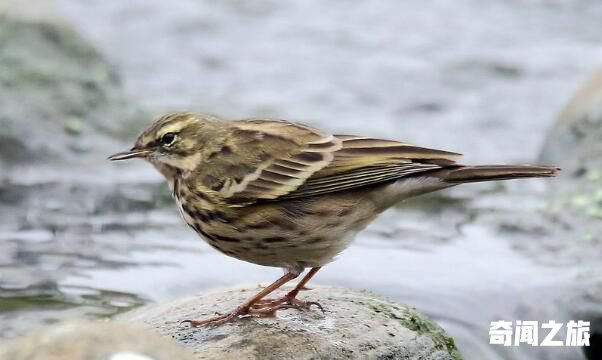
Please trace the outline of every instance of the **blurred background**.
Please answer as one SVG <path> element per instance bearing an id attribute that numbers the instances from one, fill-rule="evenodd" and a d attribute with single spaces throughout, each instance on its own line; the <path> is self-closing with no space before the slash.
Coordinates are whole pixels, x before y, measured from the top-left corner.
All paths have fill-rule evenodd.
<path id="1" fill-rule="evenodd" d="M 227 118 L 270 117 L 299 121 L 335 132 L 388 138 L 464 153 L 467 163 L 536 162 L 554 120 L 578 87 L 602 62 L 602 3 L 593 0 L 509 1 L 294 1 L 258 0 L 195 1 L 1 0 L 0 9 L 0 77 L 0 342 L 63 318 L 111 316 L 142 305 L 219 286 L 266 282 L 279 275 L 281 270 L 247 264 L 216 253 L 181 222 L 163 181 L 147 163 L 110 164 L 105 156 L 130 147 L 139 131 L 164 111 L 185 110 L 213 113 Z M 340 258 L 321 272 L 314 282 L 369 290 L 415 307 L 438 321 L 455 339 L 465 359 L 599 359 L 601 348 L 507 348 L 488 345 L 490 320 L 592 320 L 598 345 L 602 331 L 602 279 L 600 268 L 602 191 L 593 204 L 589 196 L 562 198 L 556 180 L 530 180 L 510 183 L 469 185 L 403 203 L 372 224 Z M 576 222 L 563 216 L 586 201 L 589 215 Z"/>

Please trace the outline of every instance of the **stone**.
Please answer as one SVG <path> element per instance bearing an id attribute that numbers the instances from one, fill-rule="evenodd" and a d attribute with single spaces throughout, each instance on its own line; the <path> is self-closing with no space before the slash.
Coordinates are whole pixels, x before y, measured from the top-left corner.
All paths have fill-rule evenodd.
<path id="1" fill-rule="evenodd" d="M 594 177 L 602 178 L 602 69 L 598 69 L 590 77 L 573 96 L 559 115 L 554 125 L 550 131 L 541 150 L 539 158 L 543 163 L 555 163 L 563 168 L 565 178 L 569 176 L 579 178 Z"/>
<path id="2" fill-rule="evenodd" d="M 557 190 L 549 207 L 550 212 L 562 221 L 554 221 L 551 225 L 558 228 L 558 233 L 571 237 L 573 241 L 581 243 L 582 252 L 588 254 L 599 254 L 602 245 L 602 179 L 602 68 L 593 73 L 591 77 L 573 96 L 559 116 L 548 137 L 540 155 L 541 161 L 557 164 L 564 170 L 555 183 Z M 571 224 L 567 231 L 567 226 L 561 227 L 557 223 Z"/>
<path id="3" fill-rule="evenodd" d="M 453 340 L 435 323 L 414 309 L 379 298 L 369 293 L 322 286 L 300 293 L 300 299 L 317 301 L 324 307 L 324 312 L 314 306 L 309 310 L 291 309 L 280 310 L 275 317 L 254 318 L 250 317 L 217 327 L 193 328 L 181 321 L 188 319 L 204 319 L 212 316 L 217 312 L 226 312 L 233 309 L 259 289 L 257 287 L 247 286 L 241 288 L 219 289 L 136 310 L 123 316 L 122 320 L 142 324 L 157 331 L 164 336 L 175 339 L 178 343 L 194 352 L 197 359 L 410 359 L 454 360 L 461 359 Z"/>
<path id="4" fill-rule="evenodd" d="M 149 119 L 125 94 L 118 75 L 97 50 L 67 25 L 55 21 L 29 20 L 30 16 L 16 18 L 6 15 L 5 6 L 0 9 L 0 41 L 0 97 L 0 164 L 19 165 L 37 161 L 56 163 L 67 160 L 87 160 L 86 155 L 93 154 L 95 160 L 100 153 L 106 158 L 106 147 L 121 148 L 117 144 L 130 140 Z"/>
<path id="5" fill-rule="evenodd" d="M 560 304 L 567 313 L 566 318 L 586 320 L 591 323 L 590 346 L 583 349 L 584 356 L 588 359 L 602 359 L 602 270 L 600 266 L 600 255 L 602 251 L 602 183 L 602 68 L 600 68 L 579 88 L 559 115 L 545 142 L 540 154 L 539 160 L 559 165 L 563 170 L 557 181 L 544 219 L 531 219 L 532 224 L 540 223 L 539 228 L 544 229 L 550 234 L 545 243 L 540 244 L 538 252 L 555 252 L 554 256 L 555 262 L 572 264 L 577 273 L 574 280 L 565 291 L 555 290 L 555 299 L 549 302 Z"/>
<path id="6" fill-rule="evenodd" d="M 174 359 L 183 360 L 192 360 L 194 357 L 168 339 L 164 338 L 149 330 L 141 327 L 112 321 L 80 321 L 69 321 L 53 325 L 22 338 L 16 340 L 12 343 L 0 348 L 0 360 L 170 360 Z"/>

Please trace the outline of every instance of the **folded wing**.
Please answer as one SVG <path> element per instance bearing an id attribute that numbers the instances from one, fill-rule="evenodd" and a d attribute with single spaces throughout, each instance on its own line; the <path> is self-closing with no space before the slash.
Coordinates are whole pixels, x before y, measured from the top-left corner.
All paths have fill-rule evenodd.
<path id="1" fill-rule="evenodd" d="M 334 136 L 342 141 L 342 147 L 335 152 L 333 161 L 327 166 L 308 179 L 298 189 L 284 196 L 284 198 L 297 198 L 353 189 L 360 187 L 386 182 L 415 174 L 450 166 L 455 164 L 455 159 L 460 158 L 461 154 L 425 148 L 399 142 L 347 135 Z"/>
<path id="2" fill-rule="evenodd" d="M 346 135 L 332 135 L 303 125 L 277 120 L 247 120 L 234 122 L 230 136 L 220 151 L 206 161 L 193 179 L 200 179 L 201 184 L 187 184 L 230 206 L 244 206 L 260 201 L 274 201 L 293 198 L 300 198 L 353 189 L 385 182 L 423 172 L 453 165 L 460 154 L 424 148 L 399 142 Z"/>

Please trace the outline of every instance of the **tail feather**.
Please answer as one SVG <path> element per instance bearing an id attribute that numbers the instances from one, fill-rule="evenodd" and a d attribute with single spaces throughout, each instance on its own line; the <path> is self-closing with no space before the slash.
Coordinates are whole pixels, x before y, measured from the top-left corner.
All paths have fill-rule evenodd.
<path id="1" fill-rule="evenodd" d="M 523 165 L 493 165 L 465 166 L 460 166 L 446 169 L 437 173 L 437 176 L 450 183 L 461 183 L 500 180 L 506 180 L 519 178 L 540 177 L 552 177 L 557 175 L 561 168 L 553 166 Z"/>

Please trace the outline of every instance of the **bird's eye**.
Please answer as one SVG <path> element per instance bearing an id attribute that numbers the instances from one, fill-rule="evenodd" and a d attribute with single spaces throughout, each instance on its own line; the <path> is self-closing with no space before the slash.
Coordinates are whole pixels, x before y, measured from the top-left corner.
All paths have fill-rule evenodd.
<path id="1" fill-rule="evenodd" d="M 174 142 L 176 138 L 176 134 L 171 132 L 164 134 L 161 139 L 161 143 L 165 145 L 169 145 L 173 143 Z"/>

